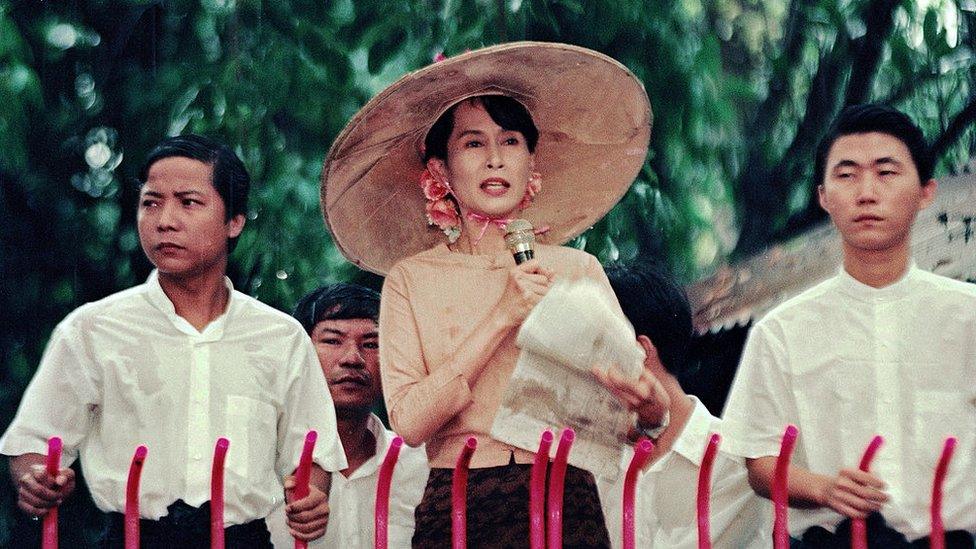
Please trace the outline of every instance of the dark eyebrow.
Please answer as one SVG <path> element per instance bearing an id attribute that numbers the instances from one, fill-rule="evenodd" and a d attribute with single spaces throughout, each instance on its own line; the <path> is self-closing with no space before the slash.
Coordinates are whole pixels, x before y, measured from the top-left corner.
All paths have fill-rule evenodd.
<path id="1" fill-rule="evenodd" d="M 900 166 L 903 164 L 895 158 L 891 157 L 883 157 L 874 161 L 874 165 L 887 164 L 894 164 Z"/>
<path id="2" fill-rule="evenodd" d="M 143 196 L 148 196 L 158 198 L 162 198 L 163 194 L 160 193 L 155 191 L 149 190 L 143 190 L 142 193 Z"/>
<path id="3" fill-rule="evenodd" d="M 206 195 L 205 194 L 195 190 L 186 190 L 184 191 L 176 191 L 173 195 L 179 198 L 183 198 L 189 196 L 198 196 L 202 197 Z"/>
<path id="4" fill-rule="evenodd" d="M 347 333 L 340 330 L 332 328 L 323 328 L 321 331 L 345 337 Z M 378 338 L 378 331 L 372 331 L 368 332 L 362 336 L 364 339 L 369 338 Z"/>
<path id="5" fill-rule="evenodd" d="M 834 166 L 831 167 L 831 171 L 839 168 L 852 167 L 859 167 L 858 163 L 852 160 L 848 159 L 838 161 Z"/>
<path id="6" fill-rule="evenodd" d="M 461 132 L 458 134 L 458 138 L 461 138 L 467 135 L 481 136 L 485 133 L 479 130 L 469 129 L 470 130 L 465 130 Z"/>

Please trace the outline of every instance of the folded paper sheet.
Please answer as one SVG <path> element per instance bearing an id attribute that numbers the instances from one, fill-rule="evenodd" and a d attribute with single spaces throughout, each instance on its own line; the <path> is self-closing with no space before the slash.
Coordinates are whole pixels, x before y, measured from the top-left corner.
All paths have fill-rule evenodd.
<path id="1" fill-rule="evenodd" d="M 634 330 L 623 316 L 606 289 L 590 279 L 570 282 L 562 281 L 554 285 L 523 323 L 517 338 L 521 353 L 493 423 L 491 433 L 494 438 L 531 451 L 538 449 L 539 433 L 548 428 L 555 430 L 569 426 L 577 432 L 574 446 L 568 460 L 571 464 L 608 478 L 616 478 L 627 433 L 634 422 L 633 416 L 590 372 L 594 366 L 605 368 L 614 363 L 626 375 L 636 377 L 642 367 L 644 352 L 636 342 Z"/>

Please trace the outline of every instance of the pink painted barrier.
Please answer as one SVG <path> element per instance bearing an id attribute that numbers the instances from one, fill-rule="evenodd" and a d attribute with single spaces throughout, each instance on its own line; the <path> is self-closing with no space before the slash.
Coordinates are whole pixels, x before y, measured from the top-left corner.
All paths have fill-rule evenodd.
<path id="1" fill-rule="evenodd" d="M 374 508 L 374 545 L 376 549 L 388 549 L 389 504 L 389 498 L 393 472 L 396 465 L 403 442 L 402 436 L 395 436 L 390 446 L 379 469 Z"/>
<path id="2" fill-rule="evenodd" d="M 696 506 L 698 533 L 698 549 L 711 549 L 710 528 L 710 497 L 713 465 L 721 439 L 719 433 L 713 433 L 707 442 L 699 471 Z"/>
<path id="3" fill-rule="evenodd" d="M 548 549 L 562 549 L 562 541 L 563 499 L 565 477 L 568 455 L 575 437 L 575 432 L 569 428 L 565 428 L 561 434 L 560 440 L 550 474 L 548 496 Z"/>
<path id="4" fill-rule="evenodd" d="M 210 510 L 210 536 L 212 549 L 223 549 L 225 545 L 224 532 L 224 476 L 225 460 L 229 445 L 228 439 L 221 437 L 217 441 L 215 447 L 212 466 Z"/>
<path id="5" fill-rule="evenodd" d="M 141 445 L 136 449 L 130 466 L 126 488 L 126 501 L 124 517 L 124 537 L 125 549 L 138 549 L 140 544 L 139 486 L 143 467 L 147 454 L 147 446 Z"/>
<path id="6" fill-rule="evenodd" d="M 942 515 L 943 485 L 957 441 L 956 437 L 948 437 L 945 442 L 942 453 L 936 468 L 933 485 L 930 511 L 931 519 L 930 549 L 945 549 L 945 533 Z"/>
<path id="7" fill-rule="evenodd" d="M 295 473 L 295 486 L 293 490 L 294 501 L 307 497 L 310 492 L 309 484 L 311 471 L 312 459 L 314 448 L 317 438 L 317 432 L 311 429 L 306 435 L 303 448 L 298 467 Z M 295 549 L 307 549 L 307 544 L 305 541 L 295 538 Z"/>
<path id="8" fill-rule="evenodd" d="M 468 469 L 472 455 L 478 446 L 476 437 L 469 437 L 466 443 L 458 457 L 452 478 L 452 549 L 464 549 L 466 545 L 466 498 Z"/>
<path id="9" fill-rule="evenodd" d="M 642 438 L 635 446 L 634 453 L 627 470 L 625 476 L 622 498 L 622 539 L 624 549 L 632 549 L 636 548 L 635 523 L 635 513 L 636 485 L 640 472 L 650 459 L 650 454 L 655 446 L 648 438 Z"/>
<path id="10" fill-rule="evenodd" d="M 777 459 L 771 493 L 774 506 L 774 516 L 773 537 L 774 549 L 789 549 L 790 541 L 788 526 L 788 475 L 790 462 L 798 434 L 798 428 L 793 425 L 788 425 L 783 436 L 780 453 Z"/>
<path id="11" fill-rule="evenodd" d="M 868 549 L 867 540 L 866 523 L 864 519 L 852 519 L 851 528 L 851 543 L 852 549 Z M 875 455 L 883 442 L 882 436 L 875 436 L 868 445 L 863 455 L 859 465 L 861 471 L 868 472 Z"/>
<path id="12" fill-rule="evenodd" d="M 545 497 L 546 477 L 549 461 L 549 455 L 554 436 L 551 430 L 547 429 L 542 433 L 538 450 L 531 470 L 530 485 L 529 519 L 530 523 L 530 549 L 544 549 L 546 537 L 545 526 Z"/>
<path id="13" fill-rule="evenodd" d="M 59 540 L 58 537 L 58 507 L 54 506 L 48 510 L 43 519 L 42 534 L 42 545 L 43 549 L 57 549 Z M 46 471 L 49 476 L 56 477 L 60 469 L 60 464 L 63 445 L 61 439 L 55 436 L 50 438 L 48 444 L 48 450 L 46 462 Z"/>

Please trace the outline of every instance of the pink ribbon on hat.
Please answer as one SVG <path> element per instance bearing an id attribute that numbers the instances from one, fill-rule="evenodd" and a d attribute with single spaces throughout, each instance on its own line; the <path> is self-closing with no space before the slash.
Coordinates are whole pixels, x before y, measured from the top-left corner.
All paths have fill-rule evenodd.
<path id="1" fill-rule="evenodd" d="M 472 211 L 467 213 L 466 216 L 468 219 L 477 223 L 483 223 L 482 228 L 474 244 L 478 244 L 484 236 L 489 226 L 494 225 L 501 230 L 504 230 L 507 224 L 511 222 L 514 218 L 502 218 L 489 216 Z"/>

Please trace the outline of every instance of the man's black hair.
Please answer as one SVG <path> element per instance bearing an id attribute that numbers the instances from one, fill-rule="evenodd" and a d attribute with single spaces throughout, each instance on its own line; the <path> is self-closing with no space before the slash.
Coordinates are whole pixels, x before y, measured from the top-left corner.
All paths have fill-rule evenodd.
<path id="1" fill-rule="evenodd" d="M 647 336 L 656 348 L 662 364 L 669 373 L 680 379 L 695 367 L 689 357 L 693 330 L 691 310 L 685 291 L 667 272 L 661 265 L 645 262 L 627 266 L 618 264 L 607 266 L 606 273 L 625 315 L 634 327 L 637 334 Z"/>
<path id="2" fill-rule="evenodd" d="M 472 98 L 483 106 L 491 119 L 503 129 L 509 131 L 519 131 L 525 139 L 527 147 L 530 153 L 534 152 L 538 139 L 538 131 L 526 107 L 511 97 L 499 95 L 485 95 Z M 454 115 L 459 103 L 449 108 L 434 124 L 425 137 L 425 151 L 424 158 L 425 162 L 431 158 L 447 159 L 447 143 L 454 128 Z"/>
<path id="3" fill-rule="evenodd" d="M 172 157 L 181 157 L 196 160 L 208 165 L 212 168 L 212 185 L 223 201 L 226 221 L 230 220 L 237 215 L 246 215 L 247 211 L 250 178 L 243 163 L 237 155 L 226 145 L 206 136 L 190 134 L 165 138 L 150 151 L 141 169 L 139 176 L 140 185 L 144 184 L 152 165 L 161 160 Z M 228 251 L 234 250 L 237 238 L 228 240 Z"/>
<path id="4" fill-rule="evenodd" d="M 877 104 L 850 105 L 843 109 L 819 144 L 816 152 L 814 180 L 817 185 L 823 184 L 827 169 L 826 162 L 830 149 L 836 140 L 843 136 L 876 132 L 889 135 L 901 141 L 909 151 L 922 185 L 926 185 L 932 177 L 934 162 L 929 146 L 920 128 L 905 114 L 890 106 Z"/>
<path id="5" fill-rule="evenodd" d="M 308 334 L 311 334 L 316 324 L 324 320 L 369 319 L 378 323 L 380 294 L 374 290 L 354 284 L 344 283 L 337 283 L 320 287 L 303 296 L 296 305 L 292 316 L 300 322 Z"/>

